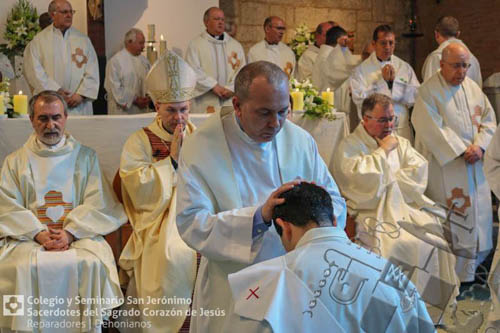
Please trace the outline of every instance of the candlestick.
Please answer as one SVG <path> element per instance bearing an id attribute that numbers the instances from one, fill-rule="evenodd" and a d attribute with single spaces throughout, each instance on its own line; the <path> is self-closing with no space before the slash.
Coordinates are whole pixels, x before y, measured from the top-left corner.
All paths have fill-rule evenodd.
<path id="1" fill-rule="evenodd" d="M 6 109 L 5 106 L 4 100 L 4 96 L 0 94 L 0 116 L 5 114 Z"/>
<path id="2" fill-rule="evenodd" d="M 160 50 L 160 57 L 165 53 L 167 48 L 167 43 L 165 39 L 164 41 L 164 37 L 163 34 L 161 34 L 160 39 L 159 52 Z"/>
<path id="3" fill-rule="evenodd" d="M 21 90 L 20 92 L 19 90 L 19 94 L 13 96 L 13 105 L 14 111 L 22 115 L 27 115 L 28 111 L 28 100 L 27 95 L 23 95 Z"/>
<path id="4" fill-rule="evenodd" d="M 155 40 L 155 25 L 153 24 L 149 24 L 147 25 L 148 35 L 148 41 L 154 42 Z"/>
<path id="5" fill-rule="evenodd" d="M 329 104 L 329 105 L 333 107 L 334 103 L 334 94 L 331 90 L 330 92 L 330 88 L 326 89 L 328 90 L 322 92 L 321 96 L 323 100 Z"/>
<path id="6" fill-rule="evenodd" d="M 293 110 L 291 111 L 300 111 L 304 110 L 304 93 L 296 89 L 296 90 L 291 92 L 291 94 L 293 105 L 292 104 Z"/>

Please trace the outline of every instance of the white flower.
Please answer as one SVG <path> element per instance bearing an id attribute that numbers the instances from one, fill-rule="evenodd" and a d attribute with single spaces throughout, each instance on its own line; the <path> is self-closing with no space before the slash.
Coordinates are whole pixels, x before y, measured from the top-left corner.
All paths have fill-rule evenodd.
<path id="1" fill-rule="evenodd" d="M 18 36 L 26 35 L 27 33 L 27 28 L 24 26 L 20 26 L 16 28 L 15 32 L 16 32 Z"/>

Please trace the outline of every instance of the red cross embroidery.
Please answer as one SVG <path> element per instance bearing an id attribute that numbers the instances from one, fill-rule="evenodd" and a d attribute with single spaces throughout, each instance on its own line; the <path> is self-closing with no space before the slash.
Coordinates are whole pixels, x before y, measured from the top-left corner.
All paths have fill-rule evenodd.
<path id="1" fill-rule="evenodd" d="M 250 293 L 246 299 L 247 301 L 251 296 L 255 296 L 258 300 L 259 296 L 256 293 L 256 291 L 261 287 L 257 287 L 257 288 L 253 290 L 251 289 L 249 289 Z"/>

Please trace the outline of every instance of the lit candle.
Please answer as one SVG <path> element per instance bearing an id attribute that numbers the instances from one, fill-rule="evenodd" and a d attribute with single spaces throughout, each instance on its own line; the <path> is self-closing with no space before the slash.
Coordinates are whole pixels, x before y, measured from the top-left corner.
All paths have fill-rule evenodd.
<path id="1" fill-rule="evenodd" d="M 331 90 L 330 92 L 330 88 L 328 88 L 327 91 L 323 91 L 321 96 L 323 97 L 321 98 L 331 106 L 333 107 L 334 103 L 334 94 Z"/>
<path id="2" fill-rule="evenodd" d="M 158 51 L 157 53 L 156 48 L 153 47 L 153 51 L 152 56 L 153 62 L 151 63 L 155 63 L 158 58 Z"/>
<path id="3" fill-rule="evenodd" d="M 293 105 L 293 111 L 300 111 L 304 110 L 304 93 L 296 89 L 296 90 L 291 92 L 291 94 Z"/>
<path id="4" fill-rule="evenodd" d="M 28 100 L 27 95 L 23 95 L 21 90 L 20 92 L 19 90 L 19 94 L 13 96 L 13 107 L 15 112 L 22 115 L 27 115 L 28 111 Z"/>
<path id="5" fill-rule="evenodd" d="M 153 24 L 149 24 L 148 26 L 147 24 L 148 34 L 148 39 L 147 41 L 151 42 L 155 41 L 155 25 Z"/>
<path id="6" fill-rule="evenodd" d="M 164 41 L 164 37 L 163 34 L 161 34 L 160 39 L 159 52 L 160 50 L 160 57 L 165 53 L 167 48 L 167 43 L 165 39 Z"/>
<path id="7" fill-rule="evenodd" d="M 5 109 L 4 96 L 0 94 L 0 116 L 5 114 Z"/>
<path id="8" fill-rule="evenodd" d="M 151 43 L 148 47 L 147 45 L 147 58 L 150 63 L 153 64 L 154 62 L 155 61 L 153 51 L 154 53 L 154 48 Z"/>

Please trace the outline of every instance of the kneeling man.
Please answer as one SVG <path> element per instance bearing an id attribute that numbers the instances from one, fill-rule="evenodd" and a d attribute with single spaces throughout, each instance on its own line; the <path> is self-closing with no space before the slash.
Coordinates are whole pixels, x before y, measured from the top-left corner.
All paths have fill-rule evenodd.
<path id="1" fill-rule="evenodd" d="M 7 157 L 1 170 L 0 189 L 0 295 L 24 295 L 24 316 L 0 315 L 0 326 L 1 330 L 36 331 L 42 324 L 48 331 L 63 323 L 84 332 L 99 330 L 106 310 L 119 306 L 123 301 L 112 251 L 102 236 L 119 228 L 126 220 L 124 210 L 115 198 L 100 169 L 95 151 L 82 145 L 69 134 L 64 132 L 67 118 L 67 106 L 63 97 L 52 91 L 44 91 L 32 98 L 30 105 L 30 119 L 35 132 L 21 148 Z M 16 299 L 12 297 L 7 305 L 12 310 L 16 310 Z M 55 309 L 67 311 L 56 313 Z"/>
<path id="2" fill-rule="evenodd" d="M 304 182 L 279 195 L 280 204 L 273 209 L 273 221 L 287 254 L 249 267 L 229 276 L 235 307 L 231 328 L 247 332 L 434 332 L 434 327 L 415 287 L 403 273 L 399 274 L 398 289 L 387 283 L 391 278 L 391 272 L 399 272 L 397 268 L 385 259 L 361 248 L 350 241 L 342 229 L 337 228 L 331 198 L 326 190 L 316 185 Z"/>

